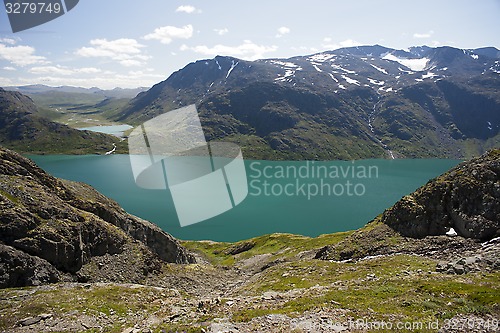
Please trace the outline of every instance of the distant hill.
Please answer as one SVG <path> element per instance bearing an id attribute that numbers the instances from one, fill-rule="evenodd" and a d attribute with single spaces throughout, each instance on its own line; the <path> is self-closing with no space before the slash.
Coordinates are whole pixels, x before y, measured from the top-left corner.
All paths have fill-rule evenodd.
<path id="1" fill-rule="evenodd" d="M 190 64 L 136 97 L 114 119 L 137 124 L 165 112 L 193 103 L 197 105 L 207 139 L 237 142 L 242 146 L 246 157 L 269 159 L 342 159 L 367 158 L 461 158 L 479 155 L 488 149 L 500 146 L 500 51 L 495 48 L 465 50 L 449 47 L 416 47 L 405 50 L 398 50 L 376 45 L 355 47 L 286 59 L 270 59 L 251 61 L 219 56 Z"/>
<path id="2" fill-rule="evenodd" d="M 44 117 L 34 103 L 32 99 L 18 92 L 12 92 L 6 91 L 0 88 L 0 145 L 15 150 L 19 152 L 40 154 L 53 153 L 81 154 L 86 153 L 91 154 L 98 153 L 102 154 L 113 149 L 113 145 L 117 145 L 121 151 L 124 144 L 120 139 L 108 135 L 86 131 L 80 131 L 69 127 L 63 124 L 53 122 Z"/>
<path id="3" fill-rule="evenodd" d="M 86 88 L 66 86 L 57 87 L 53 87 L 42 85 L 27 85 L 29 86 L 11 87 L 6 87 L 5 90 L 20 92 L 30 97 L 39 108 L 40 110 L 39 114 L 50 120 L 67 125 L 74 128 L 78 128 L 94 126 L 99 124 L 106 125 L 110 125 L 114 122 L 107 120 L 123 109 L 131 98 L 135 97 L 138 93 L 148 88 L 127 89 L 117 88 L 110 90 L 102 90 L 98 88 Z"/>
<path id="4" fill-rule="evenodd" d="M 105 90 L 95 87 L 91 88 L 87 88 L 68 86 L 63 86 L 55 87 L 38 84 L 34 85 L 18 86 L 7 87 L 3 88 L 6 90 L 20 92 L 27 95 L 34 94 L 42 94 L 50 92 L 54 92 L 76 94 L 91 94 L 106 98 L 131 98 L 135 97 L 139 93 L 148 89 L 149 88 L 143 87 L 129 89 L 121 88 L 115 88 L 111 90 Z"/>

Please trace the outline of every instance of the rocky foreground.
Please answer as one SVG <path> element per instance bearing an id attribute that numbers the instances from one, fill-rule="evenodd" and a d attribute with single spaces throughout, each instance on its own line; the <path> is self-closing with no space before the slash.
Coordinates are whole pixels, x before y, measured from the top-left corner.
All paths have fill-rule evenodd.
<path id="1" fill-rule="evenodd" d="M 148 222 L 126 214 L 117 204 L 101 195 L 87 185 L 55 179 L 38 168 L 30 161 L 10 151 L 0 149 L 0 287 L 0 332 L 373 332 L 412 331 L 429 332 L 495 332 L 499 330 L 500 306 L 500 150 L 495 150 L 479 158 L 463 163 L 400 201 L 360 230 L 311 238 L 285 234 L 267 235 L 236 243 L 196 242 L 177 241 Z"/>
<path id="2" fill-rule="evenodd" d="M 111 261 L 114 272 L 108 271 L 109 276 L 123 273 L 123 278 L 130 282 L 140 282 L 143 277 L 154 270 L 164 262 L 183 263 L 194 262 L 193 258 L 174 238 L 151 223 L 128 214 L 114 202 L 103 196 L 88 185 L 56 179 L 39 168 L 31 161 L 9 150 L 0 148 L 0 287 L 18 287 L 51 283 L 63 281 L 75 281 L 84 282 L 96 278 L 100 273 L 91 271 L 93 266 L 100 267 Z"/>

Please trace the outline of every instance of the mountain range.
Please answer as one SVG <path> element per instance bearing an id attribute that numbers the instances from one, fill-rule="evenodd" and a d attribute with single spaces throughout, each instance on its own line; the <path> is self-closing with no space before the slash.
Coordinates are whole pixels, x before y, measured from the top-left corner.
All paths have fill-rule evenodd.
<path id="1" fill-rule="evenodd" d="M 398 50 L 377 45 L 346 48 L 305 56 L 299 56 L 286 59 L 269 59 L 250 61 L 221 56 L 191 63 L 133 99 L 113 120 L 137 124 L 174 109 L 191 104 L 197 105 L 207 139 L 237 142 L 243 149 L 245 157 L 265 159 L 330 159 L 385 158 L 462 158 L 475 156 L 500 143 L 500 51 L 492 47 L 466 50 L 449 47 L 415 47 L 405 50 Z"/>
<path id="2" fill-rule="evenodd" d="M 52 93 L 64 93 L 87 94 L 91 94 L 102 97 L 107 98 L 133 98 L 139 93 L 148 89 L 149 88 L 143 87 L 136 88 L 130 89 L 120 88 L 116 88 L 109 90 L 104 90 L 96 87 L 90 88 L 77 87 L 69 86 L 61 86 L 55 87 L 39 84 L 33 84 L 35 85 L 15 86 L 4 87 L 5 90 L 12 91 L 16 91 L 27 95 L 42 94 L 51 92 Z"/>

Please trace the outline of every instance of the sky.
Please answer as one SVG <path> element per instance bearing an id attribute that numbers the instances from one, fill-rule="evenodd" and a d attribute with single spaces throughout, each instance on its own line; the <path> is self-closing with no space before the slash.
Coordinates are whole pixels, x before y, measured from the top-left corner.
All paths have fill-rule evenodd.
<path id="1" fill-rule="evenodd" d="M 394 0 L 300 0 L 235 1 L 219 0 L 140 0 L 80 0 L 76 7 L 57 19 L 25 31 L 12 33 L 5 8 L 0 3 L 0 86 L 39 84 L 54 86 L 66 85 L 100 89 L 147 87 L 164 80 L 174 72 L 194 61 L 222 55 L 251 60 L 266 58 L 286 58 L 299 55 L 306 55 L 350 46 L 378 44 L 397 49 L 420 45 L 471 48 L 490 46 L 500 49 L 500 0 L 422 0 L 418 1 Z"/>

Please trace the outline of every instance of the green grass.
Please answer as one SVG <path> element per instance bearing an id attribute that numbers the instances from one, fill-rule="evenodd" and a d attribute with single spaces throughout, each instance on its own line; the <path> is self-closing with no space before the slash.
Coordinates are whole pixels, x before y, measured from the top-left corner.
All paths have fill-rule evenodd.
<path id="1" fill-rule="evenodd" d="M 500 287 L 498 283 L 500 272 L 484 274 L 480 273 L 470 274 L 464 278 L 436 273 L 429 274 L 428 271 L 434 271 L 435 261 L 421 257 L 405 255 L 362 261 L 355 264 L 315 261 L 296 263 L 288 263 L 270 268 L 265 275 L 246 288 L 246 292 L 257 295 L 270 290 L 281 292 L 304 288 L 299 294 L 304 296 L 297 297 L 277 307 L 259 307 L 242 310 L 234 314 L 233 319 L 240 321 L 247 321 L 254 317 L 274 313 L 291 315 L 319 308 L 338 308 L 347 309 L 350 317 L 357 318 L 370 318 L 374 320 L 389 320 L 394 317 L 406 321 L 427 321 L 450 318 L 459 313 L 482 315 L 490 313 L 500 313 Z M 313 286 L 323 287 L 318 293 L 311 292 Z"/>
<path id="2" fill-rule="evenodd" d="M 241 260 L 247 259 L 256 255 L 267 254 L 275 254 L 275 258 L 289 259 L 304 251 L 317 250 L 326 245 L 337 244 L 353 232 L 341 232 L 333 234 L 323 235 L 314 238 L 297 235 L 279 233 L 261 236 L 247 240 L 234 243 L 228 243 L 200 241 L 182 241 L 182 245 L 192 251 L 195 251 L 205 256 L 213 265 L 230 266 Z M 252 242 L 256 245 L 249 250 L 236 255 L 227 254 L 227 250 L 245 242 Z"/>
<path id="3" fill-rule="evenodd" d="M 44 117 L 52 121 L 62 123 L 74 128 L 86 127 L 100 125 L 111 125 L 118 124 L 108 119 L 123 108 L 128 102 L 129 98 L 107 98 L 103 95 L 83 93 L 75 93 L 57 92 L 53 91 L 44 93 L 28 94 L 39 108 L 37 115 Z"/>
<path id="4" fill-rule="evenodd" d="M 6 289 L 0 290 L 0 328 L 6 328 L 10 327 L 23 318 L 34 316 L 44 313 L 51 313 L 55 316 L 67 317 L 71 312 L 75 317 L 77 313 L 98 316 L 101 312 L 108 316 L 112 314 L 120 318 L 126 318 L 129 314 L 145 312 L 152 313 L 159 311 L 159 305 L 152 302 L 161 291 L 146 287 L 136 289 L 117 285 L 104 285 L 100 286 L 93 286 L 88 289 L 82 287 L 53 289 L 46 291 L 37 291 L 32 294 L 30 292 L 31 288 Z M 16 311 L 12 313 L 9 303 L 6 299 L 18 297 L 21 292 L 23 294 L 28 291 L 28 296 L 22 296 L 24 300 L 16 302 Z M 115 325 L 107 330 L 107 332 L 121 332 L 126 324 Z"/>
<path id="5" fill-rule="evenodd" d="M 233 321 L 247 322 L 253 318 L 271 314 L 283 314 L 293 317 L 305 312 L 317 309 L 340 308 L 347 310 L 347 315 L 354 319 L 392 320 L 429 322 L 439 320 L 449 319 L 458 314 L 472 314 L 481 316 L 500 313 L 500 272 L 488 273 L 473 273 L 462 276 L 448 275 L 435 272 L 436 261 L 425 257 L 410 255 L 394 255 L 355 262 L 336 262 L 317 260 L 298 260 L 296 255 L 304 251 L 316 250 L 326 245 L 342 244 L 355 251 L 364 252 L 364 245 L 355 241 L 351 236 L 357 234 L 372 235 L 385 234 L 379 223 L 374 222 L 355 232 L 348 232 L 311 238 L 285 234 L 275 234 L 258 237 L 233 244 L 210 242 L 182 242 L 185 246 L 204 255 L 215 265 L 233 265 L 244 259 L 261 254 L 272 254 L 271 260 L 285 259 L 267 270 L 239 289 L 238 294 L 259 296 L 268 291 L 284 293 L 300 290 L 298 296 L 276 305 L 260 304 L 233 312 L 231 317 Z M 233 256 L 227 254 L 228 250 L 248 240 L 256 244 L 249 250 Z M 397 244 L 401 239 L 389 237 L 389 243 Z M 361 237 L 358 242 L 366 242 L 367 238 Z M 373 238 L 374 243 L 379 241 Z"/>
<path id="6" fill-rule="evenodd" d="M 19 198 L 16 197 L 10 194 L 9 193 L 2 190 L 0 190 L 0 195 L 2 195 L 6 197 L 7 199 L 16 204 L 20 203 L 19 202 Z"/>
<path id="7" fill-rule="evenodd" d="M 348 232 L 311 238 L 284 234 L 267 235 L 252 239 L 254 246 L 249 250 L 233 256 L 225 253 L 236 244 L 209 242 L 183 242 L 189 249 L 198 251 L 217 265 L 224 266 L 233 265 L 246 258 L 260 254 L 271 254 L 273 259 L 286 259 L 257 275 L 232 293 L 258 299 L 267 292 L 276 292 L 282 295 L 273 301 L 250 302 L 246 307 L 227 308 L 222 305 L 215 305 L 205 314 L 196 309 L 196 297 L 191 309 L 193 315 L 179 317 L 175 322 L 167 321 L 153 328 L 153 332 L 172 331 L 201 332 L 207 322 L 226 317 L 235 322 L 248 322 L 253 318 L 273 314 L 283 314 L 293 318 L 309 311 L 314 312 L 321 310 L 343 311 L 342 319 L 396 322 L 442 322 L 458 314 L 483 316 L 500 314 L 500 272 L 483 272 L 471 273 L 461 276 L 435 273 L 436 260 L 414 255 L 393 255 L 352 262 L 341 262 L 310 259 L 297 259 L 296 254 L 330 244 L 339 244 L 353 233 Z M 95 316 L 102 313 L 126 320 L 120 324 L 116 323 L 105 328 L 106 332 L 121 332 L 124 328 L 134 326 L 126 317 L 132 313 L 139 313 L 145 316 L 153 315 L 165 318 L 171 317 L 172 305 L 179 303 L 178 297 L 188 301 L 192 297 L 185 293 L 170 299 L 169 304 L 161 305 L 157 299 L 168 300 L 169 296 L 160 296 L 161 291 L 150 287 L 134 288 L 116 285 L 95 285 L 89 288 L 78 287 L 70 288 L 64 287 L 30 293 L 33 288 L 8 289 L 0 290 L 0 328 L 8 328 L 22 318 L 48 312 L 57 317 L 80 313 Z M 213 266 L 193 265 L 181 266 L 167 265 L 173 273 L 183 271 L 182 276 L 189 276 L 191 270 L 217 272 Z M 15 312 L 11 311 L 12 303 L 17 307 Z M 415 330 L 419 332 L 431 332 L 427 330 Z"/>

